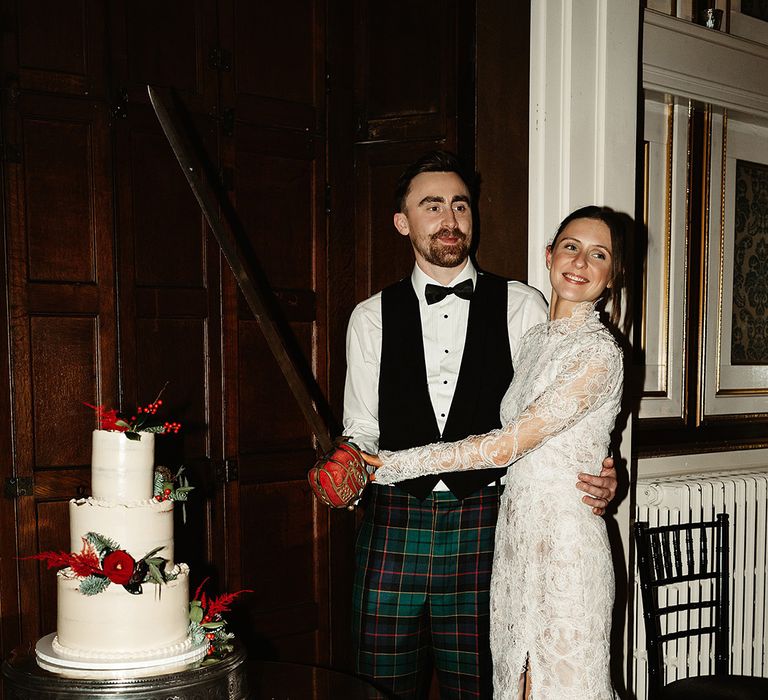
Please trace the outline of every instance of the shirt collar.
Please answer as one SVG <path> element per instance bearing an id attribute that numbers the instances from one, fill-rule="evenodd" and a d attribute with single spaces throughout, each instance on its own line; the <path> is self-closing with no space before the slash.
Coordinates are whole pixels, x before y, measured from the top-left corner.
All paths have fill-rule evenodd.
<path id="1" fill-rule="evenodd" d="M 477 271 L 471 260 L 468 259 L 466 265 L 456 277 L 447 285 L 443 285 L 429 276 L 417 265 L 415 265 L 411 276 L 412 285 L 421 303 L 426 303 L 425 296 L 425 288 L 427 284 L 434 284 L 440 286 L 453 286 L 460 282 L 469 279 L 473 280 L 472 281 L 475 288 L 477 284 Z"/>

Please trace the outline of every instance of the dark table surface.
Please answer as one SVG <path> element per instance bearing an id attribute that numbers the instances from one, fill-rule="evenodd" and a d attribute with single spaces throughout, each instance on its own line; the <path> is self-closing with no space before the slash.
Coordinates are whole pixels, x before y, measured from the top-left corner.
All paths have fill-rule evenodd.
<path id="1" fill-rule="evenodd" d="M 252 660 L 248 662 L 249 672 L 249 679 L 253 700 L 385 700 L 387 696 L 383 695 L 366 682 L 346 674 L 326 669 L 297 664 Z"/>

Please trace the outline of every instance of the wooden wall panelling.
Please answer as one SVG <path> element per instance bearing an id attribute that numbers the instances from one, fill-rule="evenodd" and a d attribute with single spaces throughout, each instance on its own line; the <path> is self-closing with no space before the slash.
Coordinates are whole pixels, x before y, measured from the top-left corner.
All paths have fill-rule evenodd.
<path id="1" fill-rule="evenodd" d="M 185 307 L 188 315 L 199 317 L 207 312 L 206 285 L 203 249 L 205 235 L 200 210 L 151 109 L 141 104 L 131 107 L 128 118 L 115 124 L 115 176 L 118 201 L 117 216 L 117 238 L 119 242 L 119 266 L 121 277 L 121 307 L 124 312 L 121 328 L 124 341 L 122 349 L 125 400 L 130 404 L 146 403 L 154 398 L 137 395 L 141 374 L 153 370 L 145 366 L 139 367 L 134 324 L 136 317 L 169 316 L 180 307 Z M 173 391 L 179 387 L 172 387 L 165 398 L 173 402 Z"/>
<path id="2" fill-rule="evenodd" d="M 228 115 L 232 135 L 223 142 L 223 165 L 234 173 L 233 201 L 244 227 L 244 237 L 256 255 L 276 296 L 295 349 L 315 376 L 322 392 L 326 390 L 327 309 L 326 166 L 326 5 L 325 1 L 260 4 L 231 0 L 220 4 L 220 44 L 232 54 L 232 70 L 221 73 L 222 114 Z M 325 664 L 329 662 L 327 510 L 318 508 L 306 485 L 306 472 L 316 456 L 313 437 L 265 344 L 263 336 L 227 270 L 223 286 L 227 385 L 226 416 L 227 452 L 236 454 L 240 479 L 228 489 L 229 580 L 257 592 L 243 601 L 240 610 L 246 615 L 241 631 L 252 653 L 265 657 Z"/>
<path id="3" fill-rule="evenodd" d="M 410 240 L 398 233 L 393 224 L 394 206 L 393 192 L 398 178 L 406 166 L 426 151 L 438 148 L 452 148 L 441 139 L 429 142 L 377 143 L 358 145 L 356 149 L 355 170 L 356 193 L 355 208 L 357 241 L 356 245 L 357 299 L 361 300 L 411 273 L 414 261 Z"/>
<path id="4" fill-rule="evenodd" d="M 231 70 L 222 73 L 222 108 L 233 108 L 236 120 L 244 123 L 315 133 L 324 129 L 326 1 L 322 0 L 288 0 L 284 2 L 256 3 L 245 0 L 223 0 L 220 5 L 220 42 L 222 49 L 232 57 Z"/>
<path id="5" fill-rule="evenodd" d="M 306 534 L 315 532 L 320 508 L 299 480 L 286 479 L 259 483 L 245 483 L 241 485 L 241 504 L 244 538 L 241 564 L 244 585 L 255 592 L 241 603 L 239 612 L 246 625 L 243 634 L 251 652 L 259 658 L 293 660 L 306 663 L 327 663 L 329 650 L 327 646 L 327 615 L 325 601 L 326 592 L 320 564 L 325 561 L 325 541 L 318 542 Z"/>
<path id="6" fill-rule="evenodd" d="M 428 147 L 458 148 L 456 75 L 471 74 L 466 52 L 459 54 L 459 3 L 430 2 L 420 17 L 342 0 L 257 4 L 233 0 L 162 3 L 86 0 L 64 5 L 33 0 L 21 9 L 45 14 L 45 21 L 5 34 L 6 98 L 4 144 L 25 144 L 15 99 L 34 112 L 25 90 L 45 90 L 37 111 L 60 120 L 58 137 L 34 123 L 36 154 L 50 154 L 52 167 L 38 167 L 39 181 L 24 179 L 26 162 L 6 166 L 13 378 L 17 474 L 35 476 L 35 499 L 18 499 L 21 555 L 53 545 L 67 532 L 64 500 L 88 489 L 88 462 L 77 463 L 88 444 L 87 434 L 69 437 L 35 435 L 66 398 L 76 404 L 87 387 L 92 401 L 128 408 L 151 399 L 165 379 L 173 381 L 165 393 L 168 408 L 192 430 L 160 444 L 160 459 L 183 458 L 200 477 L 202 506 L 176 534 L 180 553 L 200 574 L 217 569 L 216 592 L 250 586 L 258 592 L 242 603 L 240 632 L 258 655 L 325 664 L 340 664 L 349 635 L 342 614 L 332 630 L 329 604 L 348 608 L 349 592 L 330 584 L 330 575 L 351 580 L 352 515 L 320 508 L 309 493 L 304 476 L 315 455 L 314 441 L 267 352 L 261 332 L 247 311 L 146 104 L 145 82 L 175 87 L 234 202 L 278 295 L 278 300 L 297 344 L 340 417 L 343 376 L 343 333 L 353 303 L 394 277 L 384 269 L 368 273 L 372 220 L 385 231 L 374 241 L 391 245 L 391 188 L 401 168 Z M 18 564 L 27 586 L 20 624 L 12 608 L 18 584 L 2 579 L 3 640 L 35 640 L 52 618 L 52 597 L 37 563 Z M 57 368 L 65 379 L 50 406 L 38 384 L 50 383 Z M 20 3 L 4 0 L 5 16 L 17 28 Z M 241 473 L 214 480 L 213 470 L 227 461 Z M 47 190 L 30 210 L 26 186 Z M 48 227 L 68 233 L 67 242 L 38 235 Z M 76 431 L 91 430 L 93 416 L 83 409 Z M 116 330 L 114 264 L 118 273 L 120 330 Z M 402 240 L 403 273 L 411 270 L 410 250 Z M 48 466 L 34 462 L 37 438 Z M 360 210 L 354 199 L 361 190 L 369 199 Z M 425 40 L 423 16 L 431 17 L 429 40 Z M 58 93 L 75 97 L 67 102 L 49 96 Z M 93 232 L 90 241 L 72 221 Z M 28 237 L 27 217 L 38 227 Z M 93 124 L 86 140 L 80 124 Z M 389 247 L 381 247 L 379 258 L 389 258 Z"/>
<path id="7" fill-rule="evenodd" d="M 151 401 L 165 382 L 169 382 L 164 398 L 169 416 L 183 423 L 182 433 L 157 440 L 156 461 L 176 467 L 182 463 L 194 488 L 187 506 L 186 523 L 177 522 L 176 537 L 177 556 L 191 565 L 193 585 L 210 575 L 210 593 L 220 592 L 222 583 L 215 575 L 226 553 L 211 539 L 223 510 L 216 481 L 223 462 L 219 255 L 197 204 L 148 103 L 146 84 L 170 88 L 180 100 L 196 146 L 204 153 L 213 174 L 219 168 L 219 77 L 228 62 L 219 45 L 216 0 L 154 2 L 115 0 L 110 4 L 112 95 L 118 161 L 116 171 L 119 202 L 117 215 L 121 278 L 121 343 L 124 398 L 129 405 Z"/>
<path id="8" fill-rule="evenodd" d="M 326 200 L 328 228 L 328 296 L 329 328 L 328 341 L 329 401 L 337 417 L 342 416 L 344 379 L 346 369 L 345 354 L 345 333 L 347 321 L 355 303 L 355 261 L 354 250 L 356 234 L 354 213 L 355 197 L 354 166 L 354 144 L 351 136 L 354 132 L 353 90 L 355 74 L 352 38 L 354 23 L 351 0 L 339 0 L 329 4 L 328 16 L 327 81 L 327 130 L 329 143 L 327 169 L 327 195 Z"/>
<path id="9" fill-rule="evenodd" d="M 147 84 L 172 88 L 190 111 L 201 114 L 216 115 L 218 107 L 218 72 L 222 61 L 217 35 L 216 0 L 165 0 L 159 3 L 148 0 L 111 0 L 109 4 L 110 44 L 112 79 L 112 99 L 118 113 L 136 103 L 148 104 Z"/>
<path id="10" fill-rule="evenodd" d="M 36 514 L 38 535 L 37 540 L 40 551 L 70 551 L 69 528 L 61 525 L 69 522 L 69 506 L 66 497 L 51 501 L 41 501 L 38 506 Z M 56 572 L 48 569 L 42 564 L 39 580 L 40 590 L 40 627 L 43 633 L 48 633 L 56 630 L 57 620 L 57 579 Z"/>
<path id="11" fill-rule="evenodd" d="M 115 122 L 115 175 L 118 204 L 116 217 L 122 314 L 120 339 L 123 385 L 123 405 L 126 412 L 151 402 L 167 383 L 163 396 L 165 417 L 182 422 L 182 431 L 177 435 L 160 436 L 156 441 L 156 463 L 176 469 L 183 465 L 195 490 L 190 496 L 185 524 L 176 527 L 177 559 L 191 564 L 193 585 L 213 572 L 215 555 L 210 540 L 210 521 L 215 491 L 215 464 L 221 454 L 221 354 L 218 250 L 211 247 L 207 225 L 150 106 L 133 103 L 124 118 Z M 196 134 L 214 162 L 217 154 L 217 126 L 215 120 L 202 116 L 191 116 Z"/>
<path id="12" fill-rule="evenodd" d="M 410 273 L 413 263 L 409 242 L 394 231 L 392 193 L 397 179 L 405 166 L 425 151 L 437 148 L 457 151 L 457 140 L 459 39 L 468 40 L 472 36 L 459 28 L 461 12 L 455 2 L 429 2 L 416 13 L 397 12 L 391 6 L 368 2 L 356 4 L 354 53 L 355 79 L 354 106 L 356 119 L 355 180 L 355 210 L 357 235 L 356 268 L 360 273 L 356 286 L 358 300 Z M 428 36 L 424 31 L 424 17 L 429 17 L 430 29 Z"/>
<path id="13" fill-rule="evenodd" d="M 2 178 L 3 205 L 0 209 L 0 220 L 3 244 L 0 255 L 3 298 L 0 303 L 0 362 L 5 379 L 0 385 L 0 448 L 7 459 L 0 459 L 0 476 L 3 480 L 3 485 L 15 483 L 19 468 L 17 464 L 17 451 L 13 419 L 11 328 L 10 330 L 12 270 L 10 216 L 13 211 L 22 220 L 20 182 L 22 173 L 19 154 L 18 162 L 12 164 L 6 156 L 0 162 L 0 174 Z M 14 499 L 1 498 L 0 506 L 0 556 L 4 562 L 15 562 L 0 568 L 0 654 L 3 658 L 20 643 L 22 634 L 21 605 L 18 594 L 19 576 L 18 565 L 14 560 L 18 553 L 17 544 L 20 535 L 17 517 L 17 506 Z M 7 89 L 0 92 L 0 137 L 6 147 L 11 144 L 18 149 L 20 129 L 20 116 L 17 109 L 17 94 Z M 2 39 L 2 57 L 5 65 L 12 65 L 15 60 L 15 43 L 8 41 L 6 34 Z M 19 279 L 16 283 L 24 292 L 24 286 Z"/>
<path id="14" fill-rule="evenodd" d="M 327 547 L 326 536 L 315 536 L 327 529 L 328 510 L 318 508 L 306 484 L 306 471 L 315 458 L 313 437 L 264 340 L 263 333 L 238 294 L 238 324 L 232 330 L 237 336 L 238 416 L 238 446 L 241 554 L 237 567 L 242 573 L 242 585 L 258 592 L 242 603 L 247 612 L 251 647 L 271 655 L 308 662 L 328 662 Z M 323 209 L 324 153 L 321 142 L 303 133 L 290 130 L 272 130 L 238 123 L 234 141 L 236 159 L 235 200 L 247 243 L 257 257 L 279 301 L 280 311 L 298 354 L 314 372 L 321 389 L 327 385 L 325 373 L 325 276 L 326 262 L 325 213 Z M 288 516 L 290 523 L 284 534 L 292 541 L 276 547 L 274 538 L 267 535 Z M 294 582 L 280 589 L 264 571 L 280 572 L 280 578 Z M 286 624 L 276 624 L 282 614 Z"/>
<path id="15" fill-rule="evenodd" d="M 476 81 L 470 76 L 459 80 L 460 105 L 462 89 L 474 92 L 476 113 L 460 117 L 459 124 L 475 131 L 459 135 L 459 141 L 464 149 L 475 147 L 475 166 L 481 177 L 479 196 L 475 208 L 479 218 L 477 229 L 477 260 L 482 268 L 497 274 L 519 280 L 527 280 L 528 240 L 528 171 L 530 3 L 510 2 L 486 2 L 477 0 L 476 5 L 476 40 L 471 44 L 476 52 L 475 63 L 465 59 L 460 65 L 475 69 Z M 472 23 L 468 18 L 461 26 L 470 27 Z M 469 42 L 462 39 L 459 45 L 464 48 Z"/>
<path id="16" fill-rule="evenodd" d="M 20 163 L 7 164 L 9 277 L 11 317 L 11 342 L 16 476 L 33 478 L 35 495 L 17 499 L 18 555 L 22 557 L 39 552 L 41 544 L 38 518 L 45 509 L 43 524 L 66 547 L 61 535 L 68 532 L 65 501 L 86 491 L 90 436 L 95 423 L 93 413 L 81 403 L 113 403 L 117 395 L 116 319 L 113 259 L 111 157 L 107 127 L 107 115 L 104 103 L 23 94 L 6 113 L 9 133 L 20 146 Z M 51 631 L 49 611 L 54 602 L 47 578 L 53 576 L 42 564 L 22 560 L 17 567 L 26 594 L 21 597 L 21 638 L 30 642 Z"/>
<path id="17" fill-rule="evenodd" d="M 458 9 L 455 0 L 424 0 L 417 11 L 403 11 L 387 3 L 363 2 L 356 4 L 355 48 L 357 141 L 429 139 L 442 136 L 448 144 L 456 144 L 456 100 Z"/>
<path id="18" fill-rule="evenodd" d="M 103 97 L 106 91 L 105 74 L 106 70 L 105 51 L 105 3 L 100 0 L 79 0 L 65 3 L 54 0 L 5 0 L 3 10 L 3 29 L 6 34 L 5 40 L 15 44 L 12 61 L 6 64 L 7 76 L 23 91 L 37 91 L 87 97 L 92 99 Z"/>
<path id="19" fill-rule="evenodd" d="M 343 414 L 343 394 L 346 369 L 345 340 L 348 318 L 356 302 L 355 291 L 356 268 L 355 247 L 356 236 L 355 217 L 354 145 L 351 137 L 354 133 L 353 87 L 354 83 L 354 14 L 351 0 L 336 0 L 328 4 L 327 68 L 328 80 L 327 86 L 328 174 L 327 218 L 328 226 L 327 281 L 327 396 L 334 414 L 340 421 Z M 356 531 L 356 514 L 343 509 L 329 514 L 327 535 L 329 556 L 327 566 L 333 577 L 333 583 L 330 587 L 330 650 L 332 668 L 354 672 L 351 637 L 352 632 L 351 611 L 354 543 Z"/>
<path id="20" fill-rule="evenodd" d="M 10 344 L 9 327 L 9 262 L 5 254 L 8 249 L 6 205 L 0 208 L 0 241 L 0 277 L 2 296 L 0 300 L 0 366 L 4 379 L 0 384 L 0 453 L 5 457 L 0 460 L 0 479 L 4 485 L 15 475 L 15 452 L 13 439 L 11 403 L 11 369 L 9 349 Z M 0 657 L 4 658 L 19 642 L 19 606 L 17 592 L 18 579 L 15 564 L 0 567 Z M 17 530 L 14 499 L 0 497 L 0 561 L 12 562 L 17 553 L 16 546 Z M 6 164 L 0 160 L 0 180 L 4 201 L 10 203 L 9 190 L 5 187 L 7 180 L 5 176 Z M 3 124 L 4 108 L 0 113 L 0 128 Z"/>

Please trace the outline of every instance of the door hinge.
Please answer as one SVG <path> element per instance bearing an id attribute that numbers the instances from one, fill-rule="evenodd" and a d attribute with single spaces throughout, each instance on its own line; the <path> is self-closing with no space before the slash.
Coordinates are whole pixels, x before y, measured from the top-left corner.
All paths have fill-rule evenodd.
<path id="1" fill-rule="evenodd" d="M 222 460 L 212 460 L 215 470 L 215 476 L 217 483 L 222 484 L 230 483 L 238 480 L 238 463 L 236 459 L 226 459 Z"/>
<path id="2" fill-rule="evenodd" d="M 33 496 L 34 490 L 34 486 L 32 477 L 13 477 L 5 479 L 4 490 L 5 496 L 8 498 L 17 498 L 27 496 Z"/>
<path id="3" fill-rule="evenodd" d="M 330 215 L 331 213 L 332 193 L 330 184 L 326 184 L 325 189 L 325 193 L 324 197 L 325 201 L 325 211 L 326 215 Z"/>
<path id="4" fill-rule="evenodd" d="M 21 163 L 22 157 L 21 150 L 18 146 L 6 143 L 7 142 L 0 142 L 0 152 L 2 155 L 2 161 L 10 163 Z"/>
<path id="5" fill-rule="evenodd" d="M 231 51 L 217 47 L 210 50 L 208 58 L 209 67 L 210 67 L 216 70 L 225 71 L 231 71 Z"/>

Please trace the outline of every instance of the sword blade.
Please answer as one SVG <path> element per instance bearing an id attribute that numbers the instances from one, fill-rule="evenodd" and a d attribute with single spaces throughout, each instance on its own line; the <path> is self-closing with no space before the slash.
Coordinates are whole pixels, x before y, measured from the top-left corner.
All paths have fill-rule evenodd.
<path id="1" fill-rule="evenodd" d="M 166 137 L 184 174 L 252 312 L 258 321 L 268 345 L 319 445 L 323 452 L 329 452 L 334 446 L 327 423 L 318 412 L 305 378 L 299 370 L 293 356 L 288 352 L 285 339 L 275 319 L 273 295 L 263 276 L 255 267 L 255 262 L 244 254 L 226 217 L 221 215 L 222 210 L 229 209 L 226 202 L 222 202 L 207 177 L 201 160 L 184 130 L 180 128 L 170 98 L 155 87 L 148 86 L 150 101 Z"/>

